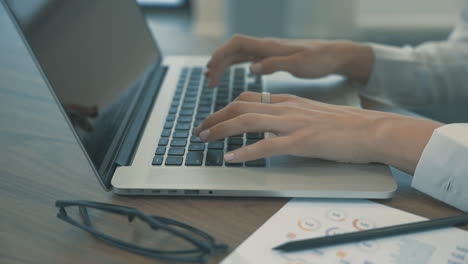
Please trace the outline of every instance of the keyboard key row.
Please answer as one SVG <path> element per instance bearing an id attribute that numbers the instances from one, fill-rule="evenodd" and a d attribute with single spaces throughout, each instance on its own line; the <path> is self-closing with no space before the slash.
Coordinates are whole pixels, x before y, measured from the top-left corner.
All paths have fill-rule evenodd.
<path id="1" fill-rule="evenodd" d="M 209 150 L 206 155 L 205 166 L 223 166 L 223 151 L 219 150 Z M 185 161 L 185 166 L 201 166 L 203 163 L 204 153 L 199 151 L 188 151 Z M 240 167 L 244 165 L 247 167 L 266 167 L 266 159 L 259 159 L 251 161 L 247 161 L 243 163 L 225 163 L 226 166 L 233 167 Z M 183 155 L 174 155 L 172 156 L 167 156 L 164 164 L 170 166 L 179 166 L 183 164 Z M 163 164 L 164 159 L 163 155 L 157 154 L 159 155 L 155 155 L 152 161 L 152 165 L 157 166 Z M 184 149 L 179 151 L 185 151 Z"/>

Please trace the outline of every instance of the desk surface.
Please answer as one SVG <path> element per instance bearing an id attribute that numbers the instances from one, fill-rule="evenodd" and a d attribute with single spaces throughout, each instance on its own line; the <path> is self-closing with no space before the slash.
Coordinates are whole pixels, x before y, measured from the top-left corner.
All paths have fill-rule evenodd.
<path id="1" fill-rule="evenodd" d="M 271 198 L 136 197 L 123 197 L 104 192 L 92 174 L 74 139 L 33 62 L 4 11 L 0 6 L 0 126 L 0 203 L 2 210 L 0 225 L 0 263 L 155 263 L 153 259 L 143 257 L 114 248 L 94 239 L 86 233 L 58 220 L 54 203 L 57 199 L 85 199 L 136 207 L 148 213 L 174 218 L 198 227 L 213 235 L 218 240 L 227 243 L 231 250 L 237 246 L 273 214 L 286 203 L 289 199 Z M 397 173 L 397 178 L 401 186 L 394 199 L 379 202 L 384 204 L 430 218 L 459 214 L 461 212 L 408 187 L 410 179 L 406 174 Z M 213 263 L 219 262 L 226 254 L 209 259 Z M 376 110 L 381 106 L 367 104 Z"/>

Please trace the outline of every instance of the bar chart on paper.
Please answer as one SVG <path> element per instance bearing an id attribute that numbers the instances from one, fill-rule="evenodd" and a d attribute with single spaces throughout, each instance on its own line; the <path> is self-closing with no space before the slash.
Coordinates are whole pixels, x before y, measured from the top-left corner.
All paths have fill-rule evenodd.
<path id="1" fill-rule="evenodd" d="M 223 264 L 240 263 L 273 263 L 296 264 L 332 263 L 349 264 L 375 264 L 379 263 L 400 264 L 430 264 L 434 263 L 461 264 L 468 264 L 468 232 L 454 228 L 449 228 L 394 237 L 363 241 L 323 248 L 284 253 L 271 250 L 278 245 L 293 240 L 303 239 L 326 236 L 424 220 L 424 218 L 366 200 L 293 199 L 273 216 L 244 242 L 222 262 Z"/>

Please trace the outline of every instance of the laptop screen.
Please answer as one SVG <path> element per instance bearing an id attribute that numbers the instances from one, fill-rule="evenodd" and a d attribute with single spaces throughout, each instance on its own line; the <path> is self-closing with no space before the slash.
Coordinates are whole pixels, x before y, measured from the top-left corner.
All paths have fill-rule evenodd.
<path id="1" fill-rule="evenodd" d="M 55 94 L 69 118 L 96 169 L 100 171 L 118 147 L 118 141 L 122 138 L 124 126 L 127 122 L 146 77 L 160 60 L 160 53 L 134 0 L 94 0 L 90 1 L 76 0 L 6 0 L 38 62 L 50 83 Z"/>

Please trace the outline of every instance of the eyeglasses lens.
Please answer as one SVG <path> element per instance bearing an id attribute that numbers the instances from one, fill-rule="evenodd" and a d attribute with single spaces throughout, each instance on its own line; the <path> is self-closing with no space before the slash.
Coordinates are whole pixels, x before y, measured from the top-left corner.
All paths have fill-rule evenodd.
<path id="1" fill-rule="evenodd" d="M 201 252 L 194 244 L 179 236 L 175 235 L 163 228 L 155 230 L 151 228 L 149 224 L 136 217 L 131 221 L 128 220 L 128 216 L 119 214 L 112 213 L 97 209 L 88 207 L 82 207 L 81 212 L 78 206 L 71 206 L 66 208 L 67 215 L 76 221 L 89 226 L 89 223 L 86 223 L 86 217 L 82 216 L 87 214 L 89 216 L 90 224 L 96 231 L 100 232 L 119 240 L 152 250 L 177 252 L 186 251 L 190 251 L 197 255 Z M 171 227 L 198 240 L 207 240 L 204 237 L 184 228 L 177 227 L 176 225 L 168 225 Z"/>

